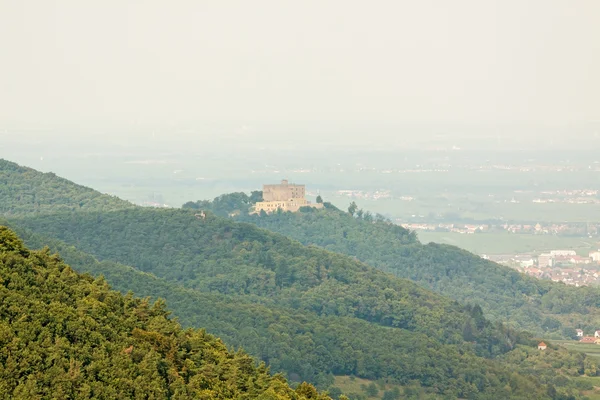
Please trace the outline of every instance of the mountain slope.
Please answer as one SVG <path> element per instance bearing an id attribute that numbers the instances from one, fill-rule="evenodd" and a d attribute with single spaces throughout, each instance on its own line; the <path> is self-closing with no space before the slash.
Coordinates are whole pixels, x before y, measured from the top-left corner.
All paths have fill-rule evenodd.
<path id="1" fill-rule="evenodd" d="M 353 260 L 316 248 L 307 248 L 286 238 L 251 226 L 216 217 L 198 219 L 191 213 L 179 210 L 135 209 L 106 213 L 79 213 L 12 220 L 12 224 L 25 226 L 48 235 L 58 237 L 107 261 L 100 263 L 110 282 L 116 281 L 125 290 L 130 289 L 141 295 L 164 296 L 181 320 L 192 325 L 205 327 L 233 344 L 240 345 L 278 370 L 283 370 L 293 379 L 308 379 L 326 386 L 330 374 L 355 375 L 371 379 L 384 379 L 404 385 L 416 380 L 433 394 L 475 398 L 545 398 L 546 386 L 553 383 L 556 372 L 550 369 L 545 377 L 522 377 L 514 372 L 518 366 L 483 358 L 509 354 L 522 346 L 529 348 L 536 344 L 525 336 L 486 321 L 478 308 L 466 308 L 417 287 L 413 283 L 384 274 Z M 129 268 L 129 277 L 119 277 L 117 261 L 130 263 L 145 270 L 145 274 Z M 81 266 L 91 263 L 72 248 L 63 246 L 62 254 L 70 254 Z M 566 376 L 558 391 L 568 391 L 573 382 Z"/>
<path id="2" fill-rule="evenodd" d="M 286 399 L 324 398 L 307 385 L 301 385 L 295 393 L 280 377 L 271 377 L 263 366 L 257 368 L 250 357 L 242 353 L 229 353 L 221 341 L 200 330 L 184 330 L 174 321 L 169 319 L 162 303 L 149 304 L 145 301 L 111 291 L 103 280 L 77 274 L 58 258 L 45 251 L 29 251 L 10 230 L 0 226 L 0 361 L 0 397 L 5 398 L 104 398 L 240 399 L 269 398 Z"/>
<path id="3" fill-rule="evenodd" d="M 25 167 L 20 166 L 4 159 L 0 159 L 0 215 L 10 216 L 21 215 L 26 215 L 64 211 L 107 211 L 134 207 L 131 203 L 112 196 L 102 194 L 94 190 L 71 182 L 59 177 L 52 173 L 44 173 Z"/>
<path id="4" fill-rule="evenodd" d="M 112 212 L 74 212 L 11 219 L 12 226 L 27 227 L 35 232 L 36 245 L 52 244 L 79 269 L 102 273 L 122 291 L 133 290 L 140 295 L 167 297 L 174 311 L 186 324 L 206 327 L 235 345 L 240 344 L 276 369 L 284 371 L 295 381 L 307 379 L 325 386 L 332 381 L 332 373 L 386 380 L 403 385 L 421 384 L 432 397 L 505 398 L 546 398 L 556 391 L 560 394 L 576 393 L 574 380 L 582 373 L 597 374 L 597 365 L 586 356 L 552 348 L 525 372 L 514 362 L 513 351 L 534 351 L 536 342 L 504 326 L 486 321 L 479 307 L 466 307 L 344 256 L 313 247 L 305 247 L 285 237 L 255 227 L 212 216 L 197 219 L 191 211 L 136 208 Z M 101 260 L 82 253 L 77 248 L 85 250 Z M 582 368 L 563 368 L 568 363 Z M 559 363 L 554 354 L 563 354 Z M 57 243 L 58 237 L 68 244 Z"/>
<path id="5" fill-rule="evenodd" d="M 517 328 L 526 329 L 539 335 L 551 334 L 569 338 L 576 328 L 595 329 L 600 323 L 600 290 L 591 287 L 583 288 L 570 287 L 563 284 L 539 280 L 519 273 L 511 269 L 486 260 L 454 246 L 434 244 L 423 245 L 417 241 L 411 233 L 399 226 L 383 221 L 376 221 L 354 217 L 345 212 L 330 208 L 322 210 L 307 210 L 297 213 L 276 213 L 269 215 L 240 215 L 237 220 L 251 223 L 274 232 L 282 233 L 307 245 L 316 245 L 332 251 L 352 256 L 379 269 L 413 281 L 424 287 L 464 303 L 475 303 L 481 305 L 486 315 L 493 320 L 508 322 Z"/>

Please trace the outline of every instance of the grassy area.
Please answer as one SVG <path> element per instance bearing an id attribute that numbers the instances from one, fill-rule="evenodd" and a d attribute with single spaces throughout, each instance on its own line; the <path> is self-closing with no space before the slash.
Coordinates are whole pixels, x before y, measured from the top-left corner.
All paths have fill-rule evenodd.
<path id="1" fill-rule="evenodd" d="M 402 394 L 402 386 L 386 384 L 378 381 L 373 381 L 356 377 L 346 376 L 336 376 L 335 379 L 334 386 L 338 387 L 340 390 L 352 400 L 361 396 L 369 400 L 382 399 L 385 391 L 389 391 L 397 387 Z M 376 385 L 378 392 L 376 396 L 368 396 L 365 388 L 372 384 Z M 354 393 L 360 396 L 353 396 Z"/>
<path id="2" fill-rule="evenodd" d="M 597 358 L 600 362 L 600 345 L 594 344 L 583 344 L 577 341 L 565 341 L 563 342 L 557 342 L 555 343 L 565 347 L 570 350 L 579 351 L 577 352 L 582 352 L 591 357 Z M 598 386 L 600 386 L 600 380 L 596 382 L 598 382 Z"/>
<path id="3" fill-rule="evenodd" d="M 565 237 L 549 235 L 540 235 L 512 234 L 504 232 L 493 233 L 471 234 L 470 235 L 450 232 L 434 232 L 418 231 L 418 238 L 424 243 L 434 242 L 454 245 L 460 247 L 477 254 L 504 254 L 527 253 L 536 253 L 548 251 L 554 249 L 571 249 L 576 250 L 579 254 L 587 256 L 588 252 L 596 249 L 600 247 L 600 243 L 596 239 Z"/>

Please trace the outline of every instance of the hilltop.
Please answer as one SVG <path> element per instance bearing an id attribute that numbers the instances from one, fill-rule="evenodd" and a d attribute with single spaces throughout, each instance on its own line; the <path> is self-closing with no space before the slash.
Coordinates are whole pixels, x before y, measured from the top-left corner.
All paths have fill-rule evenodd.
<path id="1" fill-rule="evenodd" d="M 79 185 L 57 176 L 53 173 L 43 173 L 0 158 L 0 215 L 11 216 L 34 215 L 70 211 L 108 211 L 133 207 L 133 204 L 114 196 L 106 195 L 87 187 Z"/>
<path id="2" fill-rule="evenodd" d="M 0 225 L 0 357 L 2 364 L 0 371 L 0 397 L 5 398 L 105 398 L 238 399 L 270 398 L 285 399 L 327 399 L 307 384 L 300 385 L 296 391 L 292 390 L 280 376 L 271 377 L 264 365 L 257 367 L 249 356 L 241 352 L 230 353 L 221 341 L 201 330 L 182 329 L 177 322 L 169 318 L 164 302 L 153 303 L 112 291 L 103 279 L 76 273 L 58 257 L 46 251 L 32 251 L 26 248 L 13 232 Z"/>

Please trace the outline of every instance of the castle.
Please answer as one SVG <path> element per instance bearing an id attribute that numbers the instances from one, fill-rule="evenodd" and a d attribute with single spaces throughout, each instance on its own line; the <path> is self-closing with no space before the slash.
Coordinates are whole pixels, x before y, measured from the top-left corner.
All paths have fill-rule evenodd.
<path id="1" fill-rule="evenodd" d="M 305 185 L 289 184 L 287 180 L 282 180 L 280 184 L 263 184 L 263 201 L 255 203 L 254 213 L 259 213 L 263 211 L 270 213 L 278 210 L 296 212 L 302 207 L 307 207 L 322 208 L 324 204 L 311 204 L 311 202 L 305 199 Z"/>

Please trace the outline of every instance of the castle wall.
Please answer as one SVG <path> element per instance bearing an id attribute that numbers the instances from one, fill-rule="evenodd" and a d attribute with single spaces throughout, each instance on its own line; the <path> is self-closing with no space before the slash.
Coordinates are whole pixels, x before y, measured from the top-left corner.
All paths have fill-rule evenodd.
<path id="1" fill-rule="evenodd" d="M 305 207 L 307 206 L 319 209 L 323 208 L 323 204 L 318 203 L 314 204 L 304 199 L 293 199 L 289 201 L 278 201 L 258 202 L 255 204 L 254 213 L 258 213 L 262 210 L 268 213 L 274 212 L 280 209 L 283 211 L 289 211 L 294 212 L 298 211 L 301 207 Z"/>
<path id="2" fill-rule="evenodd" d="M 289 184 L 287 180 L 282 180 L 281 184 L 269 185 L 263 185 L 263 201 L 255 204 L 254 212 L 257 213 L 262 210 L 268 213 L 278 210 L 296 212 L 302 207 L 307 206 L 318 208 L 322 208 L 323 204 L 312 204 L 305 199 L 305 185 Z"/>

